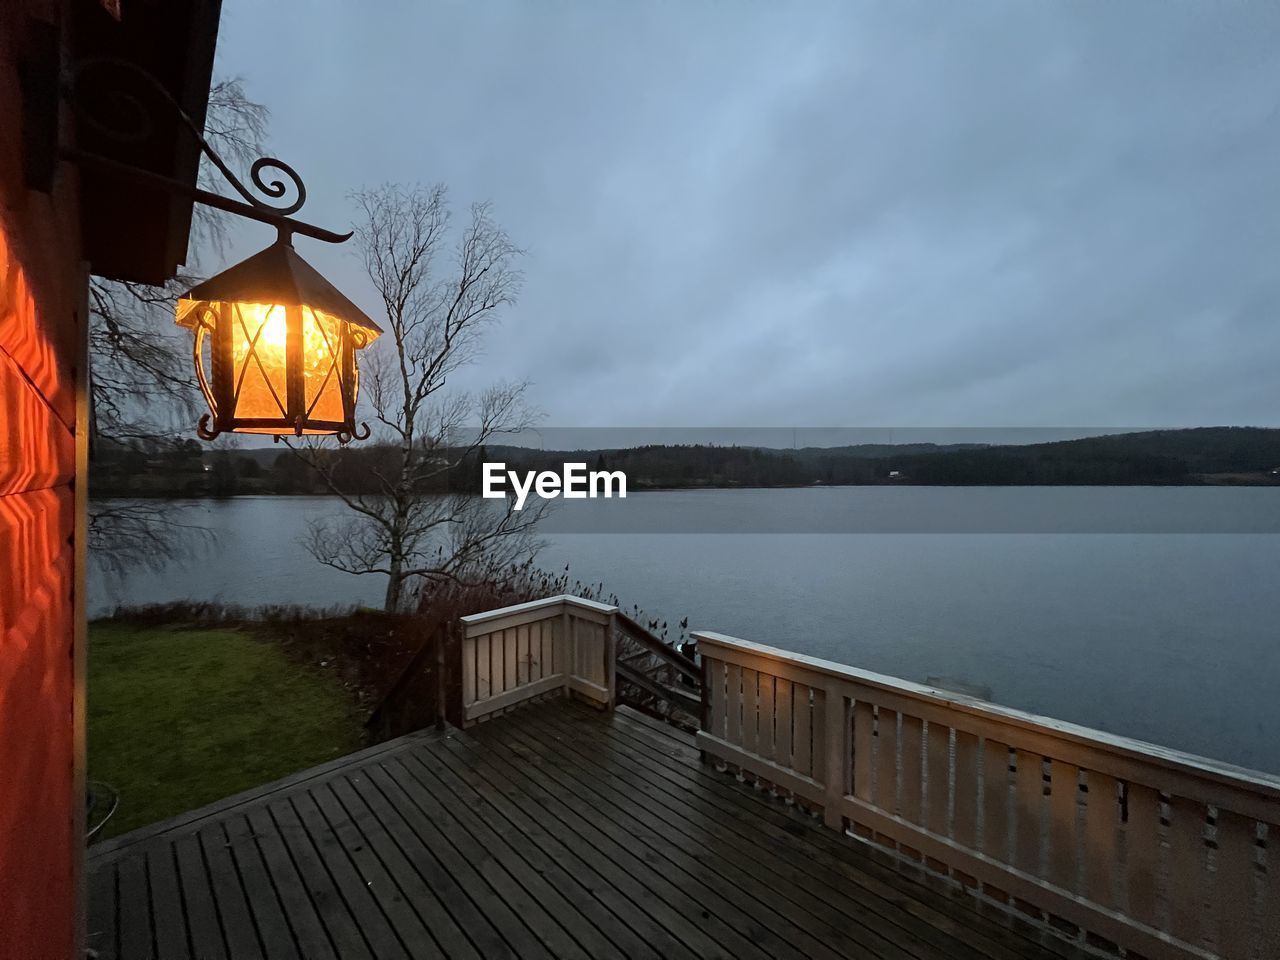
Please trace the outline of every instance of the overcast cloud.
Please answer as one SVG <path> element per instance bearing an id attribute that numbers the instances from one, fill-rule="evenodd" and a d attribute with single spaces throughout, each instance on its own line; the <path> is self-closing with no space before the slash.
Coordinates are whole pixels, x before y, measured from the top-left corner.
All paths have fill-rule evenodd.
<path id="1" fill-rule="evenodd" d="M 1280 424 L 1280 4 L 1209 2 L 827 2 L 548 0 L 410 3 L 224 0 L 218 74 L 240 74 L 272 111 L 272 148 L 308 180 L 307 220 L 336 227 L 350 221 L 349 190 L 381 181 L 447 182 L 457 207 L 485 198 L 527 254 L 525 292 L 463 384 L 526 376 L 552 425 L 882 425 L 887 426 Z M 299 239 L 299 250 L 367 309 L 377 304 L 351 252 Z M 270 232 L 237 224 L 237 253 L 267 244 Z"/>

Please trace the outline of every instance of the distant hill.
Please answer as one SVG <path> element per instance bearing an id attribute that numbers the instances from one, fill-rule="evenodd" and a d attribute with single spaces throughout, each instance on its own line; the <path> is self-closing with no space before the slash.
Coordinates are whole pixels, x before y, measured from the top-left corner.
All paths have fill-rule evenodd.
<path id="1" fill-rule="evenodd" d="M 1263 483 L 1278 482 L 1272 471 L 1280 467 L 1280 430 L 1238 427 L 1215 427 L 1137 432 L 1021 446 L 994 446 L 970 451 L 949 451 L 931 455 L 894 455 L 881 460 L 906 482 L 925 484 L 982 485 L 999 484 L 1108 484 Z"/>
<path id="2" fill-rule="evenodd" d="M 811 458 L 825 458 L 846 456 L 861 459 L 881 459 L 894 456 L 913 455 L 927 455 L 967 450 L 989 449 L 991 444 L 974 443 L 958 444 L 907 443 L 905 444 L 864 444 L 833 447 L 804 447 L 790 452 L 802 459 Z"/>
<path id="3" fill-rule="evenodd" d="M 712 487 L 775 487 L 829 485 L 1059 485 L 1280 484 L 1280 430 L 1236 426 L 1136 432 L 1028 445 L 939 444 L 866 444 L 828 448 L 774 449 L 749 446 L 687 445 L 652 445 L 629 448 L 560 451 L 493 445 L 479 451 L 438 483 L 438 490 L 479 491 L 482 461 L 503 461 L 511 470 L 560 470 L 565 462 L 585 462 L 589 469 L 623 470 L 631 490 Z M 228 496 L 242 494 L 313 494 L 327 491 L 285 447 L 213 450 L 192 440 L 173 448 L 148 452 L 101 445 L 92 464 L 91 487 L 95 496 Z M 334 451 L 344 486 L 355 492 L 375 493 L 372 466 L 388 464 L 394 450 L 386 445 L 364 443 Z"/>
<path id="4" fill-rule="evenodd" d="M 586 461 L 594 470 L 604 466 L 625 471 L 632 488 L 894 484 L 947 485 L 1035 485 L 1261 483 L 1280 482 L 1270 471 L 1280 468 L 1280 429 L 1213 427 L 1138 432 L 1026 445 L 940 444 L 868 444 L 827 448 L 809 447 L 793 450 L 728 446 L 646 446 L 620 450 L 538 451 L 510 447 L 490 448 L 489 458 L 506 460 L 512 469 L 550 469 L 568 459 Z"/>

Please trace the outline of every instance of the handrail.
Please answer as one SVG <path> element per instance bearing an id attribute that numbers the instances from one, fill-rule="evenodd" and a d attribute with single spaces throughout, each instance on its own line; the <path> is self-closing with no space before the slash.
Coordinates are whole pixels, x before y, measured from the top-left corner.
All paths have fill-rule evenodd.
<path id="1" fill-rule="evenodd" d="M 571 595 L 563 594 L 460 617 L 461 622 L 469 626 L 485 623 L 505 617 L 530 613 L 565 604 L 607 615 L 618 612 L 618 607 Z"/>
<path id="2" fill-rule="evenodd" d="M 1167 747 L 1000 705 L 943 689 L 929 686 L 709 631 L 695 631 L 690 634 L 704 648 L 735 649 L 765 659 L 802 666 L 819 674 L 852 681 L 880 690 L 895 693 L 951 710 L 993 720 L 1033 732 L 1116 753 L 1126 757 L 1211 779 L 1224 784 L 1256 791 L 1260 797 L 1280 801 L 1280 777 Z"/>
<path id="3" fill-rule="evenodd" d="M 619 660 L 616 665 L 617 679 L 630 683 L 659 700 L 665 701 L 681 707 L 696 716 L 701 710 L 701 697 L 689 690 L 678 687 L 671 687 L 654 680 L 630 665 Z"/>
<path id="4" fill-rule="evenodd" d="M 694 632 L 701 657 L 706 708 L 697 742 L 704 755 L 723 761 L 821 808 L 826 825 L 911 854 L 986 890 L 996 890 L 1152 960 L 1280 957 L 1280 778 L 867 671 L 711 632 Z"/>
<path id="5" fill-rule="evenodd" d="M 701 673 L 695 662 L 671 645 L 664 642 L 620 609 L 616 614 L 616 626 L 631 639 L 642 647 L 649 653 L 660 658 L 689 679 L 697 683 L 701 683 Z"/>

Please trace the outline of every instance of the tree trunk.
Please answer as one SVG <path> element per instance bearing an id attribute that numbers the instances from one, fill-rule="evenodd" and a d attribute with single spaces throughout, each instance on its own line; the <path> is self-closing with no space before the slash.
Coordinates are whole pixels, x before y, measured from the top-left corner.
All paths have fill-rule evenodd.
<path id="1" fill-rule="evenodd" d="M 403 580 L 401 559 L 397 557 L 392 559 L 390 566 L 390 571 L 384 603 L 384 610 L 388 613 L 395 613 L 399 608 L 402 590 Z"/>

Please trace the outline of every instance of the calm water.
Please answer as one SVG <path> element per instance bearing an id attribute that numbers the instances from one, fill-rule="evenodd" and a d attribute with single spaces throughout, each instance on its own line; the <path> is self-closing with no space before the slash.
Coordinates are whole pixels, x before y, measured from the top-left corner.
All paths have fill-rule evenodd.
<path id="1" fill-rule="evenodd" d="M 1265 770 L 1280 770 L 1280 537 L 1263 533 L 857 533 L 549 533 L 542 565 L 594 581 L 673 625 L 686 615 L 692 628 L 711 629 L 914 680 L 941 675 L 988 686 L 997 702 Z M 176 516 L 212 530 L 212 538 L 189 562 L 119 581 L 96 575 L 90 582 L 90 610 L 99 614 L 115 606 L 184 598 L 219 599 L 246 605 L 280 602 L 323 605 L 381 602 L 382 578 L 349 576 L 317 565 L 297 543 L 308 519 L 336 508 L 324 498 L 245 498 L 172 504 Z M 1024 511 L 1060 514 L 1094 498 L 1111 511 L 1142 499 L 1186 517 L 1227 517 L 1205 529 L 1271 529 L 1280 516 L 1280 491 L 1182 488 L 1178 493 L 1124 489 L 1011 491 L 897 487 L 888 494 L 904 516 L 957 514 L 1013 496 Z M 708 513 L 733 511 L 742 503 L 792 516 L 842 503 L 879 503 L 877 487 L 822 490 L 712 491 L 633 494 L 627 508 L 665 518 L 662 529 L 707 529 Z M 1257 527 L 1235 522 L 1248 515 Z"/>

